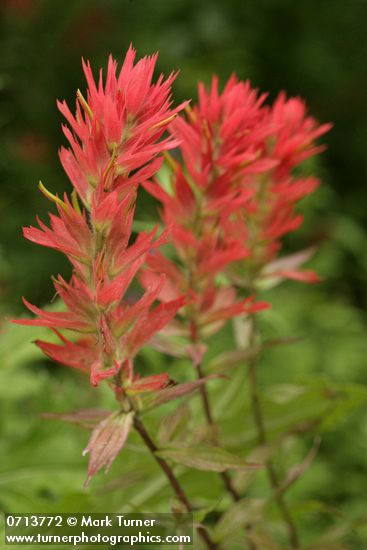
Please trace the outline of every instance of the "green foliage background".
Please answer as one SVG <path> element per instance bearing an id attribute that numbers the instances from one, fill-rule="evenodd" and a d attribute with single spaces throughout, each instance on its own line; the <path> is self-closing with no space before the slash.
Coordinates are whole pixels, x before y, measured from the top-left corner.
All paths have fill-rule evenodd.
<path id="1" fill-rule="evenodd" d="M 312 542 L 324 528 L 332 530 L 366 514 L 367 416 L 365 307 L 366 303 L 367 238 L 362 226 L 366 220 L 366 138 L 367 40 L 365 30 L 367 7 L 366 0 L 299 0 L 228 0 L 224 2 L 205 0 L 103 0 L 3 0 L 0 9 L 0 114 L 1 136 L 0 159 L 0 306 L 2 314 L 0 381 L 0 508 L 10 512 L 167 510 L 173 497 L 162 476 L 133 436 L 106 479 L 100 474 L 89 490 L 82 490 L 87 460 L 80 456 L 89 434 L 80 428 L 39 418 L 44 411 L 66 411 L 83 407 L 114 406 L 107 388 L 93 389 L 78 375 L 47 362 L 31 343 L 43 331 L 9 326 L 5 318 L 23 312 L 20 297 L 23 293 L 32 303 L 47 304 L 52 296 L 51 273 L 69 273 L 69 268 L 58 254 L 27 243 L 21 236 L 21 226 L 33 223 L 36 212 L 45 220 L 49 204 L 37 191 L 36 184 L 40 178 L 51 190 L 60 192 L 71 188 L 58 163 L 57 150 L 63 141 L 55 98 L 74 100 L 76 88 L 84 86 L 80 62 L 81 55 L 91 60 L 93 67 L 104 66 L 109 52 L 121 59 L 131 40 L 141 55 L 160 50 L 158 69 L 168 74 L 173 68 L 181 71 L 174 88 L 176 101 L 196 96 L 196 80 L 208 82 L 215 71 L 223 82 L 234 71 L 274 97 L 281 90 L 305 97 L 311 111 L 319 120 L 336 124 L 331 133 L 324 138 L 329 148 L 312 166 L 324 183 L 315 196 L 304 201 L 305 224 L 301 231 L 287 239 L 286 250 L 293 251 L 311 243 L 319 246 L 313 264 L 325 281 L 316 288 L 289 282 L 265 294 L 274 308 L 260 317 L 264 332 L 272 337 L 302 336 L 300 343 L 267 351 L 261 361 L 260 376 L 266 402 L 275 426 L 315 418 L 327 407 L 329 417 L 321 424 L 322 443 L 318 458 L 289 494 L 305 540 Z M 245 454 L 252 441 L 252 426 L 246 403 L 246 385 L 241 368 L 237 368 L 225 393 L 211 389 L 217 415 L 230 436 L 244 427 L 248 436 L 241 441 L 228 437 L 228 445 Z M 182 472 L 182 479 L 198 506 L 204 508 L 219 500 L 219 509 L 226 506 L 220 484 L 213 474 Z M 147 349 L 140 357 L 140 366 L 153 372 L 167 368 L 180 380 L 190 379 L 189 366 L 184 362 L 163 364 L 160 354 Z M 291 439 L 278 462 L 285 468 L 302 459 L 312 443 L 308 440 L 301 442 Z M 359 528 L 347 534 L 348 548 L 364 550 L 367 544 L 367 531 Z M 152 221 L 156 206 L 142 193 L 137 213 L 139 220 Z M 212 355 L 233 345 L 230 329 L 211 344 Z M 302 382 L 309 386 L 296 420 L 289 417 L 298 400 L 297 388 Z M 254 496 L 259 497 L 266 486 L 259 473 Z M 242 383 L 244 393 L 234 400 L 231 392 Z M 147 420 L 154 426 L 158 421 L 158 414 Z M 274 509 L 273 521 L 279 520 Z"/>

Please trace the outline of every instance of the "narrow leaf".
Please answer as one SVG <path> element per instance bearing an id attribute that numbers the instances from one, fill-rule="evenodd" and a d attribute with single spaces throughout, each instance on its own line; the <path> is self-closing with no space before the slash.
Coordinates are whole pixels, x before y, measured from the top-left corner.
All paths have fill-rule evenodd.
<path id="1" fill-rule="evenodd" d="M 187 432 L 188 423 L 190 418 L 190 410 L 188 404 L 184 401 L 171 413 L 166 416 L 164 416 L 159 426 L 157 438 L 161 446 L 168 445 L 170 441 L 181 439 Z"/>
<path id="2" fill-rule="evenodd" d="M 233 454 L 218 447 L 204 446 L 199 447 L 184 447 L 176 448 L 172 447 L 158 450 L 156 454 L 162 458 L 171 460 L 179 464 L 192 468 L 205 471 L 222 472 L 231 469 L 258 469 L 261 465 L 253 463 L 248 463 L 241 458 Z"/>
<path id="3" fill-rule="evenodd" d="M 308 389 L 306 385 L 286 384 L 277 384 L 270 389 L 266 393 L 267 398 L 274 403 L 281 405 L 289 403 L 295 400 L 306 393 Z"/>
<path id="4" fill-rule="evenodd" d="M 318 283 L 322 281 L 315 271 L 311 270 L 305 270 L 299 271 L 293 270 L 281 270 L 274 273 L 274 277 L 275 276 L 300 282 L 311 283 Z"/>
<path id="5" fill-rule="evenodd" d="M 317 247 L 310 247 L 303 250 L 290 255 L 284 256 L 275 260 L 268 264 L 264 269 L 262 274 L 268 275 L 275 271 L 284 270 L 294 270 L 298 268 L 309 260 L 315 253 L 317 251 Z"/>
<path id="6" fill-rule="evenodd" d="M 184 344 L 180 338 L 170 334 L 166 334 L 162 331 L 154 335 L 150 340 L 149 344 L 155 349 L 161 353 L 167 354 L 173 357 L 185 357 L 186 353 Z"/>
<path id="7" fill-rule="evenodd" d="M 45 413 L 41 414 L 41 418 L 48 419 L 54 419 L 61 420 L 67 422 L 76 424 L 86 428 L 94 428 L 98 423 L 109 415 L 109 411 L 104 410 L 100 409 L 86 409 L 82 410 L 74 411 L 62 413 Z"/>
<path id="8" fill-rule="evenodd" d="M 262 350 L 262 346 L 254 346 L 245 349 L 241 349 L 229 352 L 222 353 L 218 356 L 209 364 L 208 368 L 210 371 L 214 371 L 219 372 L 228 370 L 242 363 L 255 356 Z"/>
<path id="9" fill-rule="evenodd" d="M 214 542 L 220 542 L 227 539 L 231 534 L 237 532 L 240 528 L 245 528 L 246 524 L 258 523 L 265 506 L 265 501 L 262 499 L 251 499 L 253 500 L 245 499 L 247 500 L 242 500 L 232 505 L 219 520 L 213 531 L 213 535 L 212 535 Z"/>
<path id="10" fill-rule="evenodd" d="M 286 338 L 283 338 L 266 341 L 260 346 L 254 346 L 223 353 L 218 356 L 209 363 L 208 370 L 216 372 L 221 372 L 226 371 L 254 357 L 262 351 L 269 348 L 296 343 L 300 341 L 300 338 L 296 337 L 290 337 Z"/>
<path id="11" fill-rule="evenodd" d="M 284 480 L 280 486 L 277 492 L 281 494 L 283 493 L 292 485 L 308 470 L 316 456 L 320 445 L 321 439 L 317 436 L 311 449 L 304 459 L 301 463 L 297 464 L 288 471 L 286 476 Z"/>
<path id="12" fill-rule="evenodd" d="M 257 287 L 261 289 L 268 289 L 273 287 L 280 283 L 284 278 L 291 278 L 300 280 L 306 282 L 317 282 L 316 275 L 313 271 L 307 270 L 304 272 L 297 272 L 299 267 L 309 260 L 313 256 L 316 251 L 316 247 L 309 247 L 309 248 L 291 255 L 282 257 L 269 263 L 262 271 L 257 282 Z"/>
<path id="13" fill-rule="evenodd" d="M 161 374 L 153 375 L 142 378 L 136 381 L 126 389 L 126 394 L 131 395 L 153 392 L 163 388 L 169 383 L 169 377 L 167 373 L 163 373 Z"/>
<path id="14" fill-rule="evenodd" d="M 146 396 L 142 398 L 142 411 L 145 412 L 152 409 L 169 402 L 180 397 L 191 394 L 197 390 L 201 386 L 208 382 L 209 380 L 219 378 L 219 375 L 209 375 L 209 376 L 190 382 L 173 386 L 162 390 L 153 394 Z"/>
<path id="15" fill-rule="evenodd" d="M 134 471 L 125 473 L 117 478 L 113 479 L 109 482 L 104 484 L 96 489 L 94 491 L 96 495 L 103 495 L 110 492 L 119 491 L 125 491 L 128 487 L 135 486 L 139 483 L 146 482 L 147 478 L 146 473 Z"/>
<path id="16" fill-rule="evenodd" d="M 281 435 L 273 440 L 272 442 L 265 445 L 260 445 L 256 447 L 245 457 L 248 462 L 253 462 L 266 465 L 265 464 L 279 449 L 282 446 L 289 440 L 294 438 L 295 433 L 299 434 L 304 432 L 308 432 L 315 427 L 312 423 L 308 423 L 297 426 L 297 428 Z M 241 493 L 244 493 L 255 479 L 256 472 L 246 471 L 238 471 L 234 478 L 237 487 Z"/>

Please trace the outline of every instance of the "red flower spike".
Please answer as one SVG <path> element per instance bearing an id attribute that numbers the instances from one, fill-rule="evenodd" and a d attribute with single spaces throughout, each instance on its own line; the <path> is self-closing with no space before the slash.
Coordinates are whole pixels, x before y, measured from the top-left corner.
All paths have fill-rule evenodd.
<path id="1" fill-rule="evenodd" d="M 233 237 L 248 253 L 247 258 L 233 259 L 233 267 L 230 271 L 237 282 L 242 275 L 243 286 L 276 257 L 281 247 L 281 239 L 285 234 L 295 230 L 302 224 L 302 217 L 295 211 L 298 201 L 316 189 L 319 183 L 315 177 L 299 178 L 294 177 L 294 170 L 303 160 L 324 150 L 314 141 L 331 129 L 331 124 L 319 125 L 312 117 L 308 116 L 304 102 L 298 98 L 287 99 L 284 93 L 280 94 L 272 106 L 264 105 L 265 96 L 257 93 L 248 82 L 242 83 L 231 77 L 220 95 L 216 78 L 208 91 L 199 83 L 199 103 L 188 112 L 187 120 L 180 117 L 171 124 L 172 135 L 182 140 L 181 149 L 186 169 L 193 187 L 201 190 L 201 215 L 212 221 L 212 226 L 219 225 L 222 241 Z M 189 218 L 178 217 L 179 209 L 174 201 L 179 202 L 177 187 L 179 180 L 177 168 L 174 189 L 175 196 L 164 202 L 164 220 L 189 227 Z M 307 281 L 313 279 L 303 276 L 302 280 Z"/>
<path id="2" fill-rule="evenodd" d="M 145 56 L 134 65 L 136 51 L 130 46 L 120 72 L 117 74 L 117 63 L 110 56 L 105 81 L 100 73 L 97 86 L 89 62 L 82 62 L 88 86 L 86 98 L 78 90 L 75 117 L 71 112 L 65 102 L 58 102 L 58 106 L 71 128 L 72 132 L 66 126 L 62 129 L 72 149 L 61 148 L 60 160 L 73 185 L 84 203 L 89 205 L 94 191 L 98 186 L 106 191 L 141 182 L 154 175 L 157 170 L 156 157 L 163 151 L 178 146 L 178 140 L 173 137 L 160 139 L 170 123 L 177 114 L 187 103 L 171 110 L 171 86 L 177 75 L 173 73 L 164 81 L 162 74 L 156 83 L 152 84 L 152 77 L 158 54 L 151 57 Z M 139 170 L 139 178 L 129 177 L 130 172 Z"/>
<path id="3" fill-rule="evenodd" d="M 136 391 L 147 391 L 165 386 L 169 377 L 164 373 L 155 378 L 139 379 L 133 373 L 133 359 L 143 345 L 171 320 L 183 303 L 182 298 L 152 307 L 164 283 L 162 278 L 148 288 L 135 303 L 129 304 L 126 297 L 131 282 L 149 254 L 167 240 L 167 231 L 156 239 L 156 230 L 138 235 L 133 244 L 129 244 L 138 185 L 154 175 L 161 164 L 161 153 L 178 145 L 177 138 L 165 133 L 169 125 L 186 103 L 173 109 L 171 105 L 171 86 L 176 76 L 173 72 L 165 81 L 162 74 L 154 84 L 152 80 L 157 55 L 135 61 L 135 51 L 130 46 L 120 72 L 116 62 L 110 56 L 105 80 L 100 73 L 98 83 L 94 80 L 89 63 L 82 63 L 89 88 L 85 96 L 78 90 L 75 116 L 64 102 L 57 103 L 68 124 L 62 128 L 71 148 L 60 150 L 61 162 L 74 187 L 71 201 L 66 196 L 62 200 L 40 185 L 44 195 L 57 205 L 57 215 L 51 213 L 49 228 L 39 220 L 39 227 L 24 228 L 25 237 L 36 243 L 56 249 L 65 254 L 73 265 L 73 275 L 69 283 L 60 276 L 53 281 L 57 292 L 67 311 L 49 312 L 32 305 L 25 300 L 25 305 L 39 318 L 17 320 L 21 324 L 51 327 L 61 339 L 60 345 L 37 340 L 37 344 L 48 357 L 63 364 L 89 373 L 92 386 L 119 373 L 119 377 Z M 76 333 L 89 333 L 88 337 L 75 342 L 69 341 L 56 329 L 66 329 Z M 92 456 L 90 475 L 110 459 Z M 88 449 L 95 453 L 96 441 L 91 441 Z"/>
<path id="4" fill-rule="evenodd" d="M 182 294 L 186 296 L 187 307 L 180 312 L 183 333 L 190 333 L 195 341 L 198 337 L 198 323 L 203 334 L 213 333 L 232 317 L 266 308 L 268 304 L 237 301 L 234 288 L 218 286 L 218 275 L 226 272 L 239 286 L 252 288 L 279 253 L 282 237 L 287 233 L 295 230 L 302 224 L 302 216 L 295 211 L 299 200 L 316 189 L 319 183 L 315 177 L 295 178 L 293 170 L 300 162 L 322 150 L 314 141 L 330 129 L 328 124 L 319 126 L 315 120 L 307 115 L 304 103 L 298 98 L 288 99 L 281 93 L 272 107 L 264 104 L 266 96 L 232 75 L 221 94 L 218 89 L 218 81 L 215 76 L 208 90 L 200 82 L 198 104 L 186 109 L 186 118 L 180 116 L 172 122 L 170 129 L 172 136 L 180 140 L 183 165 L 167 157 L 172 173 L 169 193 L 156 182 L 144 182 L 144 188 L 162 204 L 161 220 L 171 228 L 173 242 L 179 261 L 179 267 L 156 252 L 149 256 L 147 262 L 151 271 L 145 271 L 139 276 L 145 288 L 156 272 L 164 272 L 168 278 L 158 297 L 163 303 Z M 291 270 L 282 270 L 282 276 L 309 282 L 316 282 L 315 274 Z"/>

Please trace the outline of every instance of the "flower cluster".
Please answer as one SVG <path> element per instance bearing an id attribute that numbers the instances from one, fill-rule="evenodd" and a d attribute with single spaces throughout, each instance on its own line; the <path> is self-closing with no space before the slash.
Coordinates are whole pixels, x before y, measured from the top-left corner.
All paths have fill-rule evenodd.
<path id="1" fill-rule="evenodd" d="M 294 170 L 302 161 L 323 150 L 322 146 L 315 145 L 315 140 L 330 129 L 330 124 L 318 125 L 314 119 L 307 115 L 305 105 L 300 98 L 287 98 L 282 92 L 271 106 L 265 104 L 266 94 L 259 95 L 256 89 L 232 76 L 227 83 L 222 93 L 218 93 L 218 80 L 214 77 L 209 91 L 200 82 L 198 104 L 192 109 L 186 109 L 187 119 L 180 117 L 171 124 L 171 134 L 182 142 L 180 146 L 185 168 L 185 176 L 200 205 L 201 215 L 209 226 L 219 226 L 222 242 L 231 242 L 236 250 L 243 249 L 242 258 L 232 254 L 230 272 L 234 281 L 242 286 L 252 287 L 256 278 L 262 275 L 265 267 L 275 259 L 281 247 L 281 239 L 285 234 L 298 228 L 302 221 L 302 216 L 295 211 L 298 201 L 318 187 L 318 180 L 313 177 L 298 177 Z M 313 282 L 318 279 L 311 271 L 283 270 L 282 276 Z M 167 210 L 171 209 L 171 217 L 177 217 L 178 212 L 168 205 L 165 211 L 165 218 L 169 217 Z M 175 188 L 184 186 L 182 175 L 177 175 Z M 176 190 L 175 198 L 183 204 L 184 200 Z M 191 213 L 186 210 L 187 216 L 184 223 L 188 224 Z"/>
<path id="2" fill-rule="evenodd" d="M 164 80 L 162 74 L 154 84 L 152 78 L 157 56 L 141 58 L 134 66 L 135 51 L 130 47 L 119 74 L 116 62 L 110 57 L 105 82 L 100 74 L 98 85 L 94 80 L 89 64 L 83 64 L 88 86 L 86 100 L 78 90 L 75 116 L 64 102 L 57 104 L 70 125 L 62 127 L 71 147 L 60 151 L 61 162 L 74 187 L 71 200 L 65 195 L 63 199 L 53 195 L 41 184 L 40 188 L 46 196 L 56 203 L 57 215 L 50 214 L 50 228 L 38 220 L 40 228 L 30 227 L 24 229 L 24 236 L 33 242 L 58 250 L 65 254 L 73 266 L 73 274 L 69 283 L 59 276 L 54 281 L 55 289 L 65 306 L 65 311 L 52 312 L 40 309 L 24 300 L 28 308 L 37 315 L 37 319 L 23 319 L 17 322 L 24 324 L 51 327 L 60 339 L 60 344 L 38 341 L 38 346 L 51 358 L 64 364 L 90 373 L 91 383 L 96 386 L 101 379 L 118 376 L 124 390 L 132 393 L 163 388 L 169 380 L 166 373 L 140 380 L 133 372 L 133 359 L 141 347 L 174 316 L 183 303 L 181 296 L 154 307 L 154 303 L 164 283 L 164 276 L 160 276 L 148 285 L 141 297 L 134 304 L 129 300 L 127 292 L 132 281 L 148 254 L 166 240 L 165 233 L 156 240 L 155 232 L 138 234 L 134 242 L 130 243 L 137 185 L 153 175 L 160 166 L 162 152 L 177 145 L 177 140 L 173 136 L 163 137 L 168 125 L 184 105 L 171 110 L 170 90 L 175 74 Z M 78 336 L 70 340 L 62 333 L 65 328 Z"/>
<path id="3" fill-rule="evenodd" d="M 68 123 L 62 127 L 70 147 L 60 149 L 60 161 L 73 186 L 72 194 L 61 197 L 54 195 L 40 183 L 40 191 L 57 206 L 48 226 L 38 219 L 38 227 L 24 227 L 24 236 L 30 241 L 62 252 L 70 261 L 73 271 L 69 282 L 59 275 L 53 281 L 62 306 L 61 311 L 43 310 L 23 300 L 36 318 L 15 321 L 22 324 L 52 328 L 58 339 L 52 342 L 37 340 L 37 345 L 51 359 L 89 374 L 92 386 L 107 378 L 118 398 L 118 410 L 107 415 L 102 411 L 85 450 L 90 456 L 87 481 L 104 466 L 108 469 L 124 445 L 132 427 L 138 432 L 166 475 L 184 508 L 189 512 L 193 509 L 165 458 L 221 473 L 227 491 L 237 501 L 241 498 L 227 473 L 227 469 L 259 467 L 219 448 L 220 443 L 205 384 L 219 374 L 204 375 L 201 363 L 206 349 L 205 340 L 232 318 L 253 313 L 268 307 L 267 303 L 255 301 L 256 284 L 264 277 L 290 278 L 312 282 L 318 279 L 313 272 L 298 270 L 309 253 L 302 252 L 292 258 L 277 258 L 285 234 L 296 229 L 303 221 L 296 208 L 299 200 L 317 187 L 317 179 L 299 177 L 294 170 L 302 161 L 322 150 L 314 141 L 331 127 L 327 123 L 320 126 L 308 115 L 302 100 L 280 94 L 272 106 L 265 105 L 266 96 L 232 76 L 220 94 L 217 81 L 215 77 L 209 90 L 199 83 L 199 103 L 191 109 L 186 102 L 175 108 L 171 108 L 171 86 L 176 75 L 152 81 L 157 56 L 145 57 L 135 64 L 135 51 L 130 47 L 119 72 L 115 61 L 110 57 L 105 78 L 94 79 L 89 63 L 82 62 L 88 87 L 85 98 L 78 89 L 75 114 L 64 101 L 57 104 Z M 209 430 L 202 435 L 215 447 L 198 451 L 185 445 L 183 449 L 159 449 L 151 439 L 139 414 L 198 390 L 201 394 Z M 166 372 L 141 377 L 133 363 L 137 353 L 148 341 L 167 353 L 190 356 L 198 379 L 180 384 L 173 383 Z M 140 232 L 132 239 L 132 226 L 139 184 L 160 202 L 163 231 Z M 163 183 L 156 175 L 165 155 L 170 178 Z M 209 548 L 217 548 L 201 525 L 197 530 Z M 252 400 L 257 426 L 263 423 L 258 405 Z M 180 147 L 182 160 L 174 160 L 167 151 Z M 129 291 L 135 279 L 143 286 L 140 295 Z M 249 368 L 249 384 L 254 395 L 256 377 L 250 373 L 254 363 Z M 168 242 L 176 257 L 159 248 Z M 265 430 L 259 430 L 259 443 L 266 444 Z M 256 337 L 253 323 L 249 323 L 252 343 Z M 84 416 L 82 411 L 67 416 L 77 420 Z M 245 357 L 255 349 L 243 350 Z M 172 336 L 179 336 L 179 348 Z M 185 108 L 186 116 L 176 116 Z"/>
<path id="4" fill-rule="evenodd" d="M 287 99 L 281 93 L 272 107 L 264 105 L 266 94 L 261 95 L 247 83 L 238 81 L 233 75 L 220 95 L 215 76 L 208 92 L 200 82 L 198 105 L 186 109 L 187 118 L 179 117 L 170 124 L 171 135 L 180 142 L 183 166 L 167 155 L 172 173 L 169 189 L 164 188 L 157 182 L 146 181 L 143 187 L 163 204 L 161 216 L 164 225 L 172 227 L 172 239 L 179 261 L 178 265 L 154 251 L 148 256 L 147 263 L 152 273 L 164 272 L 168 279 L 159 296 L 163 302 L 184 294 L 187 298 L 187 306 L 179 313 L 188 323 L 192 341 L 198 340 L 198 331 L 205 335 L 212 333 L 220 327 L 226 319 L 244 313 L 250 313 L 267 306 L 262 303 L 252 303 L 252 297 L 240 301 L 236 299 L 236 289 L 228 284 L 217 286 L 218 275 L 227 273 L 235 284 L 253 289 L 256 279 L 276 256 L 284 234 L 297 228 L 303 219 L 295 211 L 295 206 L 302 197 L 316 189 L 317 179 L 294 177 L 293 170 L 300 162 L 323 149 L 313 144 L 314 140 L 328 130 L 330 125 L 318 126 L 315 120 L 306 116 L 304 103 L 298 98 Z M 288 270 L 281 271 L 282 276 L 310 281 L 316 280 L 316 275 L 309 271 Z M 141 278 L 149 284 L 153 274 L 146 271 Z"/>
<path id="5" fill-rule="evenodd" d="M 180 312 L 180 319 L 169 327 L 169 332 L 185 336 L 194 344 L 198 343 L 202 336 L 207 336 L 219 330 L 227 320 L 237 315 L 255 312 L 268 306 L 262 302 L 253 302 L 252 296 L 242 300 L 237 299 L 236 292 L 232 286 L 218 286 L 216 279 L 231 263 L 247 257 L 249 252 L 238 240 L 228 235 L 223 235 L 217 219 L 209 210 L 218 206 L 218 201 L 204 205 L 205 194 L 193 186 L 179 164 L 174 163 L 170 194 L 161 187 L 158 182 L 145 182 L 144 187 L 163 204 L 162 217 L 163 223 L 170 227 L 172 236 L 171 240 L 178 256 L 176 262 L 164 256 L 161 252 L 154 250 L 147 256 L 146 267 L 140 274 L 141 283 L 146 287 L 163 272 L 167 278 L 159 294 L 159 298 L 163 304 L 182 295 L 186 296 L 186 306 Z"/>
<path id="6" fill-rule="evenodd" d="M 179 142 L 171 137 L 161 140 L 168 124 L 185 105 L 171 109 L 171 86 L 176 76 L 173 72 L 165 81 L 161 74 L 156 83 L 151 83 L 157 55 L 142 58 L 134 66 L 135 52 L 130 46 L 120 71 L 117 76 L 117 63 L 110 56 L 105 83 L 100 72 L 98 87 L 94 80 L 89 63 L 82 62 L 88 86 L 87 99 L 78 90 L 75 117 L 70 111 L 65 102 L 58 102 L 58 107 L 70 125 L 62 127 L 72 149 L 60 148 L 60 161 L 84 204 L 90 209 L 93 200 L 100 200 L 100 194 L 109 190 L 129 188 L 151 177 L 159 168 L 162 161 L 158 156 L 163 151 L 176 147 Z"/>

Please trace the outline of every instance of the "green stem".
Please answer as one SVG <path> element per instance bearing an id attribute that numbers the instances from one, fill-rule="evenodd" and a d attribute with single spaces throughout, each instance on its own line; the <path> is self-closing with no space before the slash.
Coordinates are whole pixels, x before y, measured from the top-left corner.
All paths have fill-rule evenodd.
<path id="1" fill-rule="evenodd" d="M 201 397 L 203 406 L 204 414 L 208 425 L 212 430 L 212 439 L 214 444 L 218 445 L 218 427 L 214 419 L 210 403 L 209 395 L 205 383 L 200 388 Z M 226 490 L 235 503 L 241 501 L 241 496 L 233 484 L 230 475 L 226 471 L 220 473 L 224 486 Z M 255 542 L 251 540 L 250 534 L 252 527 L 250 524 L 246 524 L 245 528 L 247 535 L 247 539 L 249 550 L 258 550 Z M 194 345 L 198 343 L 198 332 L 192 320 L 191 332 L 192 338 L 192 342 Z M 201 363 L 197 365 L 193 365 L 195 372 L 199 380 L 205 376 Z"/>
<path id="2" fill-rule="evenodd" d="M 193 513 L 193 508 L 182 487 L 168 463 L 163 459 L 157 456 L 156 452 L 158 449 L 148 433 L 141 419 L 138 415 L 135 415 L 134 420 L 134 427 L 139 434 L 154 458 L 166 476 L 177 497 L 188 513 Z M 204 527 L 198 525 L 197 531 L 209 550 L 217 550 L 217 546 L 211 539 Z"/>
<path id="3" fill-rule="evenodd" d="M 205 384 L 200 386 L 200 391 L 205 417 L 208 425 L 212 430 L 211 438 L 214 444 L 218 445 L 218 427 L 214 419 L 211 408 L 208 392 Z M 231 496 L 236 503 L 241 499 L 240 495 L 232 484 L 232 480 L 227 472 L 222 472 L 220 475 L 227 491 Z M 193 318 L 190 323 L 191 342 L 194 347 L 199 344 L 199 331 Z M 197 365 L 193 364 L 193 367 L 199 380 L 205 377 L 201 363 Z"/>
<path id="4" fill-rule="evenodd" d="M 289 508 L 282 494 L 279 490 L 280 486 L 280 481 L 273 463 L 269 458 L 265 464 L 270 483 L 275 493 L 275 498 L 287 528 L 290 542 L 293 549 L 298 549 L 300 546 L 298 533 Z M 258 441 L 260 445 L 264 445 L 268 442 L 260 399 L 259 398 L 257 383 L 256 358 L 254 357 L 249 359 L 248 364 L 248 379 L 252 412 L 256 428 Z M 249 346 L 252 347 L 256 345 L 256 333 L 254 319 L 251 316 L 250 321 L 251 325 L 250 330 Z"/>
<path id="5" fill-rule="evenodd" d="M 205 384 L 201 384 L 200 389 L 201 398 L 207 425 L 212 429 L 211 437 L 214 444 L 218 446 L 218 427 L 213 416 L 208 392 Z M 202 196 L 200 192 L 195 194 L 196 204 L 195 220 L 193 226 L 193 230 L 198 240 L 203 229 L 202 224 Z M 230 475 L 226 472 L 221 472 L 220 475 L 226 490 L 235 503 L 241 500 L 241 496 L 233 485 Z M 191 342 L 193 346 L 197 346 L 200 342 L 200 333 L 195 316 L 195 311 L 189 317 L 189 327 L 191 338 Z M 197 271 L 197 267 L 194 262 L 189 264 L 188 277 L 188 288 L 200 293 L 200 289 L 196 288 L 196 279 L 195 274 Z M 205 376 L 200 362 L 197 366 L 193 362 L 193 368 L 199 380 Z M 256 546 L 249 537 L 248 541 L 249 545 L 249 550 L 257 550 Z M 245 526 L 247 532 L 251 530 L 251 526 Z"/>
<path id="6" fill-rule="evenodd" d="M 212 439 L 213 439 L 213 443 L 218 444 L 217 436 L 218 428 L 213 417 L 210 404 L 209 396 L 205 384 L 203 384 L 200 388 L 201 397 L 205 416 L 208 426 L 212 428 L 213 432 Z M 229 476 L 228 472 L 223 472 L 220 474 L 223 481 L 225 487 L 227 491 L 231 496 L 235 502 L 241 501 L 241 496 L 235 488 L 232 483 L 231 477 Z M 194 367 L 196 371 L 198 379 L 205 377 L 200 364 L 196 367 Z"/>
<path id="7" fill-rule="evenodd" d="M 213 429 L 213 433 L 215 437 L 214 443 L 218 443 L 216 435 L 217 433 L 217 426 L 214 420 L 211 409 L 209 397 L 206 386 L 202 385 L 200 389 L 204 412 L 208 425 Z M 234 502 L 238 502 L 241 500 L 241 496 L 235 487 L 233 486 L 231 478 L 227 472 L 221 472 L 220 475 L 223 481 L 224 486 L 226 490 L 231 496 Z M 257 546 L 253 540 L 251 540 L 250 534 L 252 527 L 249 523 L 245 527 L 247 535 L 247 539 L 249 550 L 258 550 Z M 199 364 L 195 369 L 199 379 L 204 377 L 204 374 L 202 370 L 201 364 Z"/>

